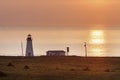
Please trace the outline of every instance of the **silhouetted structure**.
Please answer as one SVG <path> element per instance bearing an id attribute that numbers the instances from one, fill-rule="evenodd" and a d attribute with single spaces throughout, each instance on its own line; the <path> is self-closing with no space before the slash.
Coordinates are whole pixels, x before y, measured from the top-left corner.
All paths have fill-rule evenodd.
<path id="1" fill-rule="evenodd" d="M 22 56 L 24 56 L 23 49 L 23 43 L 21 41 L 21 46 Z"/>
<path id="2" fill-rule="evenodd" d="M 87 54 L 87 46 L 86 42 L 84 42 L 85 52 L 85 57 L 89 56 Z"/>
<path id="3" fill-rule="evenodd" d="M 70 51 L 68 46 L 67 49 L 67 57 L 69 55 L 69 51 Z"/>
<path id="4" fill-rule="evenodd" d="M 47 51 L 46 54 L 48 56 L 65 56 L 65 51 L 61 50 L 50 50 L 52 51 Z"/>
<path id="5" fill-rule="evenodd" d="M 34 56 L 33 50 L 32 39 L 30 33 L 27 38 L 27 42 L 26 49 L 26 56 Z"/>

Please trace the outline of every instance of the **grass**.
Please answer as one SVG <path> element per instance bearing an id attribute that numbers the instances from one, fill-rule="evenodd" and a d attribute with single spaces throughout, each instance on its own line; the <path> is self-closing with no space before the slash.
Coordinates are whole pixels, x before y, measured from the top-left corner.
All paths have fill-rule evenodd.
<path id="1" fill-rule="evenodd" d="M 87 58 L 79 57 L 33 57 L 29 58 L 21 57 L 0 57 L 0 71 L 6 74 L 8 76 L 2 77 L 0 77 L 0 80 L 120 80 L 120 58 L 105 58 L 91 57 Z M 10 66 L 7 65 L 10 63 L 15 66 L 14 67 Z M 26 68 L 25 66 L 27 66 L 27 70 Z"/>

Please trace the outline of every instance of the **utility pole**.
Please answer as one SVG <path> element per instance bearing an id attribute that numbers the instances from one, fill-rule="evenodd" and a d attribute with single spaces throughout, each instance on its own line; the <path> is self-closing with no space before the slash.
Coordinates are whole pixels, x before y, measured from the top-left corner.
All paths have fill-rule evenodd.
<path id="1" fill-rule="evenodd" d="M 69 47 L 67 47 L 67 56 L 69 56 Z"/>
<path id="2" fill-rule="evenodd" d="M 87 51 L 87 44 L 88 43 L 84 42 L 85 52 L 85 57 L 87 57 L 88 56 Z"/>
<path id="3" fill-rule="evenodd" d="M 21 41 L 21 46 L 22 56 L 24 56 L 23 49 L 23 43 Z"/>

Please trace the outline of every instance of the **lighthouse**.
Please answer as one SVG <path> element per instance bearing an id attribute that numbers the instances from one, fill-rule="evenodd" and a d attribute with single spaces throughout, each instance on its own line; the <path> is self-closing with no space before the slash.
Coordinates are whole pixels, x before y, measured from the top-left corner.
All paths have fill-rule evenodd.
<path id="1" fill-rule="evenodd" d="M 27 38 L 26 51 L 26 56 L 28 57 L 30 57 L 34 56 L 33 47 L 31 34 L 30 33 L 27 37 Z"/>

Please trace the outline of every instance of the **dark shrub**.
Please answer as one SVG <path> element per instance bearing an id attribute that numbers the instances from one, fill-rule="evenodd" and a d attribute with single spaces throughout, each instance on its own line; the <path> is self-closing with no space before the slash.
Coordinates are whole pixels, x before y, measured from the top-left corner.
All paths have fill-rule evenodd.
<path id="1" fill-rule="evenodd" d="M 59 70 L 59 67 L 56 67 L 56 70 Z"/>
<path id="2" fill-rule="evenodd" d="M 7 76 L 4 72 L 0 71 L 0 77 L 6 77 Z"/>
<path id="3" fill-rule="evenodd" d="M 110 72 L 110 69 L 106 69 L 105 72 Z"/>
<path id="4" fill-rule="evenodd" d="M 89 67 L 87 67 L 82 70 L 84 71 L 91 71 Z"/>
<path id="5" fill-rule="evenodd" d="M 10 67 L 14 67 L 14 66 L 10 61 L 7 66 Z"/>
<path id="6" fill-rule="evenodd" d="M 74 71 L 76 70 L 72 68 L 71 70 L 70 68 L 70 71 Z"/>
<path id="7" fill-rule="evenodd" d="M 27 66 L 24 66 L 24 69 L 30 69 L 29 66 L 25 65 Z"/>

